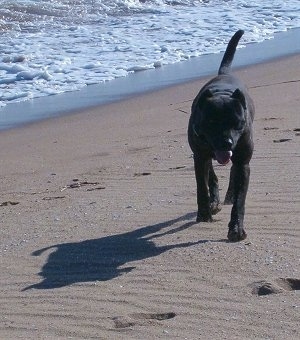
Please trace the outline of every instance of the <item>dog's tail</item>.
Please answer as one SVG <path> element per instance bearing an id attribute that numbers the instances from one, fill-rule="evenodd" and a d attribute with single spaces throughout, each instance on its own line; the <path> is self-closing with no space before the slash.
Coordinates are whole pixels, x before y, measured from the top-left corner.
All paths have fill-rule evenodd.
<path id="1" fill-rule="evenodd" d="M 244 31 L 242 30 L 238 30 L 232 37 L 229 42 L 223 57 L 218 73 L 220 75 L 229 73 L 231 68 L 231 64 L 233 60 L 235 54 L 236 48 L 240 39 L 244 33 Z"/>

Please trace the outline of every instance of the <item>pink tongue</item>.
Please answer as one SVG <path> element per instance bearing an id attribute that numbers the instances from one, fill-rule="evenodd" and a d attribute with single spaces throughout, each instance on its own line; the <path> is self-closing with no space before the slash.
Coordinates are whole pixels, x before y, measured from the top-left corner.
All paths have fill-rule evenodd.
<path id="1" fill-rule="evenodd" d="M 215 155 L 216 159 L 217 160 L 219 164 L 225 165 L 229 162 L 232 155 L 232 151 L 215 151 Z"/>

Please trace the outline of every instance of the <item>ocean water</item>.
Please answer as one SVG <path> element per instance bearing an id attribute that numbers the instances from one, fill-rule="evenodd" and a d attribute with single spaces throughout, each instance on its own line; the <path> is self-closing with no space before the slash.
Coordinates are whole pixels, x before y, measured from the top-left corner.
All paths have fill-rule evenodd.
<path id="1" fill-rule="evenodd" d="M 250 1 L 236 0 L 102 0 L 56 0 L 52 1 L 36 0 L 5 0 L 1 2 L 0 15 L 0 108 L 8 104 L 61 93 L 80 90 L 91 84 L 99 84 L 145 70 L 159 68 L 165 65 L 177 63 L 206 54 L 215 54 L 225 50 L 228 40 L 237 29 L 245 29 L 245 34 L 238 48 L 244 47 L 250 43 L 256 43 L 273 38 L 276 33 L 300 27 L 300 0 L 254 0 Z"/>

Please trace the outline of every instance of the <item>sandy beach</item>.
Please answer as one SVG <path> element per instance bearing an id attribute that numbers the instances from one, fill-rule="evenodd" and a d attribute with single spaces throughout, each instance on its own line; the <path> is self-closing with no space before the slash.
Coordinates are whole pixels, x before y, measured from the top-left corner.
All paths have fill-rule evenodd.
<path id="1" fill-rule="evenodd" d="M 212 223 L 195 224 L 196 193 L 193 165 L 186 133 L 191 103 L 206 78 L 141 95 L 115 103 L 1 132 L 1 183 L 0 210 L 1 214 L 0 271 L 0 339 L 192 339 L 300 339 L 300 156 L 299 152 L 300 130 L 300 54 L 290 57 L 234 71 L 247 85 L 256 105 L 255 134 L 255 150 L 251 165 L 251 179 L 246 205 L 245 223 L 248 239 L 238 243 L 227 243 L 226 238 L 231 207 L 225 206 Z M 216 165 L 223 200 L 228 181 L 229 168 Z"/>

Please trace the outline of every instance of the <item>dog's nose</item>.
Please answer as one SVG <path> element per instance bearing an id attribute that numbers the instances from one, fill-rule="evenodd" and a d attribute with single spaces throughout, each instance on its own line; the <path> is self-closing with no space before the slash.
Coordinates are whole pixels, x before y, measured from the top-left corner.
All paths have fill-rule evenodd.
<path id="1" fill-rule="evenodd" d="M 231 138 L 227 138 L 225 141 L 224 146 L 225 146 L 227 150 L 231 150 L 233 145 L 233 140 Z"/>

